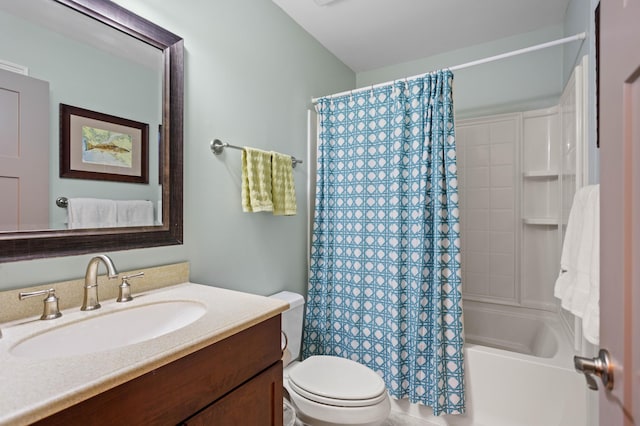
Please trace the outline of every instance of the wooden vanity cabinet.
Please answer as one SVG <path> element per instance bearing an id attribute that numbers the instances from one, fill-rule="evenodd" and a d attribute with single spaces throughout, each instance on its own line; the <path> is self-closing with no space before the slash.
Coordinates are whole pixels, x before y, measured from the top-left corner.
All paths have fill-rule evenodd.
<path id="1" fill-rule="evenodd" d="M 232 425 L 281 426 L 283 421 L 282 400 L 282 367 L 280 341 L 280 314 L 218 342 L 68 408 L 36 423 L 38 425 L 177 425 Z"/>

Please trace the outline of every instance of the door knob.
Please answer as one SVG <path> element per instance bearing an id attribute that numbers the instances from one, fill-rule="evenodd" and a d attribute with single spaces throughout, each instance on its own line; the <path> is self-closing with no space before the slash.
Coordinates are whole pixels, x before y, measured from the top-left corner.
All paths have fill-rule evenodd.
<path id="1" fill-rule="evenodd" d="M 598 376 L 607 390 L 612 390 L 614 382 L 613 375 L 613 367 L 611 363 L 609 352 L 605 349 L 600 349 L 598 356 L 594 358 L 589 358 L 577 356 L 574 356 L 574 366 L 577 371 L 583 373 L 585 376 L 589 389 L 594 390 L 598 390 L 597 382 L 593 376 Z"/>

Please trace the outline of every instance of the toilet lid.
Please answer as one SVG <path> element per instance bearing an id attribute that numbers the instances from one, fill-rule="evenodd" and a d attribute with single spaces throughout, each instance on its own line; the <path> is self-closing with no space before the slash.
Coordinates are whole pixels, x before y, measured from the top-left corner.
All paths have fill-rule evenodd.
<path id="1" fill-rule="evenodd" d="M 379 375 L 367 367 L 351 360 L 333 356 L 312 356 L 296 366 L 289 374 L 289 384 L 300 395 L 319 403 L 340 406 L 364 406 L 373 405 L 386 399 L 386 390 L 384 382 Z"/>

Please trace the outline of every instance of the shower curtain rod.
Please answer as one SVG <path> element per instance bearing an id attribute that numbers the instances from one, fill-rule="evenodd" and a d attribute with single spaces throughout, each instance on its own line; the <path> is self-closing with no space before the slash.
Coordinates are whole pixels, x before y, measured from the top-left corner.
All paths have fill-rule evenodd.
<path id="1" fill-rule="evenodd" d="M 587 36 L 585 32 L 582 32 L 575 35 L 528 47 L 505 53 L 473 61 L 450 67 L 448 67 L 449 70 L 454 71 L 479 65 L 494 61 L 511 57 L 567 43 L 579 40 L 584 40 Z M 330 95 L 324 97 L 332 98 L 345 95 L 357 93 L 368 90 L 389 85 L 397 81 L 410 80 L 423 76 L 426 73 L 422 73 L 414 76 L 389 81 L 369 86 L 342 92 Z M 317 98 L 312 98 L 312 101 L 315 105 L 321 97 Z"/>

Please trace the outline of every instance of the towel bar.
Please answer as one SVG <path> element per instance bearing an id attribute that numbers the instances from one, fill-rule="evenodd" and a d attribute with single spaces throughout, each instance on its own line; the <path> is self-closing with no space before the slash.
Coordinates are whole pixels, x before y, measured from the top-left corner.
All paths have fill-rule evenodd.
<path id="1" fill-rule="evenodd" d="M 221 155 L 226 147 L 239 150 L 243 150 L 243 147 L 232 145 L 228 143 L 223 142 L 218 139 L 216 139 L 210 142 L 210 148 L 212 152 L 216 155 Z M 291 155 L 292 163 L 292 168 L 295 168 L 297 164 L 302 164 L 303 161 L 292 156 Z"/>
<path id="2" fill-rule="evenodd" d="M 63 208 L 67 208 L 68 206 L 68 198 L 63 196 L 59 196 L 61 197 L 57 197 L 55 202 L 58 207 Z"/>

